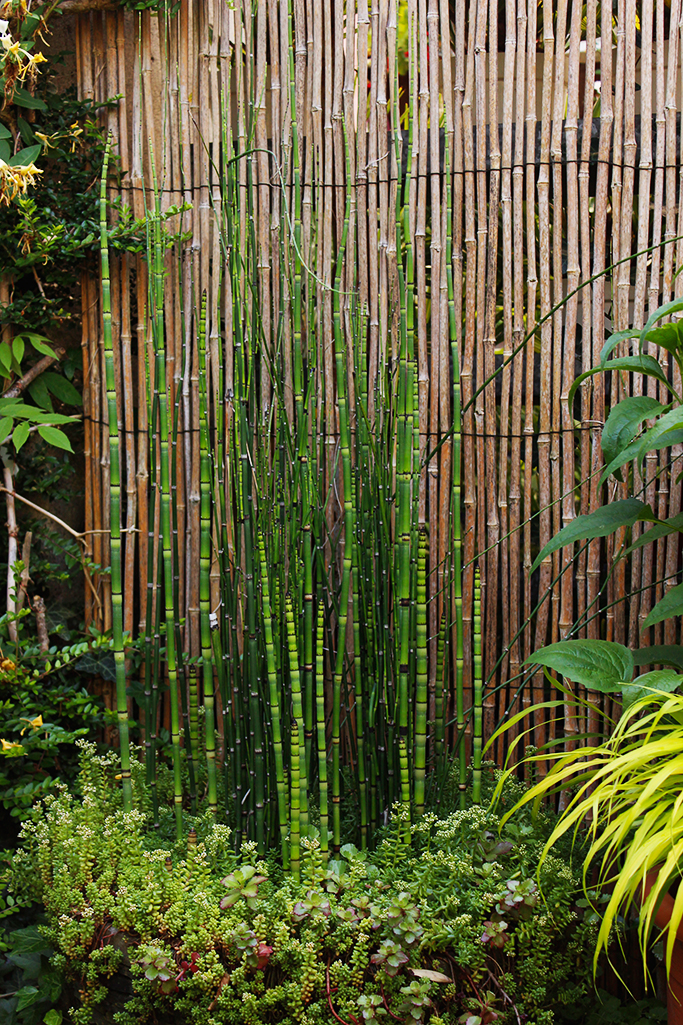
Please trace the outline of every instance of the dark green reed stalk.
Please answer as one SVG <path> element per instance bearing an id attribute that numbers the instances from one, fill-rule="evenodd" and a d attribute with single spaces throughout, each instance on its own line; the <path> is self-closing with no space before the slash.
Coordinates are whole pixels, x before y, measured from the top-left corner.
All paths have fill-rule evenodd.
<path id="1" fill-rule="evenodd" d="M 426 532 L 422 530 L 419 535 L 417 577 L 416 625 L 417 643 L 415 711 L 414 780 L 414 799 L 416 815 L 421 816 L 424 812 L 428 694 L 427 627 L 426 570 L 428 541 Z"/>
<path id="2" fill-rule="evenodd" d="M 456 715 L 458 742 L 458 782 L 460 793 L 460 807 L 465 807 L 466 768 L 466 751 L 464 739 L 465 724 L 463 678 L 464 659 L 463 642 L 462 573 L 461 484 L 461 394 L 458 334 L 455 311 L 452 257 L 452 187 L 450 175 L 450 152 L 446 135 L 445 160 L 445 172 L 447 203 L 446 262 L 449 332 L 453 380 L 452 387 L 452 404 L 453 443 L 451 511 L 452 523 L 452 549 L 453 569 L 452 582 L 456 638 L 455 651 Z"/>
<path id="3" fill-rule="evenodd" d="M 293 722 L 297 727 L 297 735 L 298 739 L 297 756 L 300 761 L 298 771 L 300 795 L 299 802 L 300 816 L 299 829 L 300 835 L 308 836 L 308 785 L 305 756 L 305 749 L 303 745 L 304 735 L 304 726 L 301 684 L 298 656 L 298 648 L 292 600 L 288 594 L 285 600 L 285 611 L 287 635 Z M 292 794 L 294 786 L 293 766 L 294 762 L 294 754 L 292 750 Z"/>
<path id="4" fill-rule="evenodd" d="M 300 813 L 301 787 L 300 775 L 301 771 L 301 747 L 302 735 L 300 731 L 300 723 L 294 719 L 291 724 L 290 757 L 290 856 L 289 861 L 290 871 L 296 882 L 300 880 L 300 838 L 301 834 Z"/>
<path id="5" fill-rule="evenodd" d="M 203 698 L 205 717 L 205 751 L 207 763 L 207 798 L 211 815 L 217 816 L 216 736 L 215 723 L 214 670 L 212 650 L 210 606 L 211 530 L 211 470 L 209 452 L 209 440 L 207 398 L 206 346 L 206 318 L 207 298 L 205 292 L 202 296 L 198 339 L 199 383 L 200 477 L 200 550 L 199 583 L 200 637 L 202 657 Z"/>
<path id="6" fill-rule="evenodd" d="M 166 379 L 164 333 L 164 265 L 162 239 L 162 217 L 156 175 L 153 169 L 153 181 L 155 197 L 155 208 L 152 220 L 153 235 L 150 259 L 152 270 L 150 277 L 151 302 L 156 378 L 159 384 L 159 447 L 160 469 L 160 521 L 164 574 L 164 599 L 166 638 L 166 660 L 169 688 L 174 789 L 174 805 L 177 839 L 182 835 L 182 792 L 178 682 L 176 654 L 176 612 L 174 606 L 173 560 L 172 555 L 171 496 L 169 466 L 169 428 L 168 395 Z"/>
<path id="7" fill-rule="evenodd" d="M 351 189 L 347 188 L 346 208 L 343 228 L 338 250 L 333 298 L 334 345 L 343 487 L 344 521 L 344 549 L 338 619 L 337 646 L 333 685 L 332 738 L 332 787 L 333 841 L 334 849 L 338 852 L 341 842 L 341 764 L 340 755 L 341 733 L 341 706 L 349 599 L 352 573 L 352 552 L 354 529 L 354 509 L 352 491 L 351 452 L 346 375 L 347 371 L 346 354 L 341 325 L 340 298 L 343 266 L 349 223 Z M 351 178 L 348 145 L 346 151 L 347 181 Z"/>
<path id="8" fill-rule="evenodd" d="M 320 846 L 325 860 L 329 849 L 328 838 L 328 799 L 326 726 L 324 692 L 324 607 L 323 602 L 319 601 L 318 609 L 316 639 L 316 709 L 318 768 L 320 833 Z"/>
<path id="9" fill-rule="evenodd" d="M 123 636 L 123 614 L 121 560 L 121 519 L 120 452 L 117 403 L 113 351 L 111 302 L 106 195 L 107 175 L 111 143 L 109 138 L 106 145 L 100 183 L 100 242 L 103 336 L 109 432 L 110 476 L 110 537 L 112 620 L 112 635 L 116 676 L 117 717 L 119 732 L 123 804 L 124 812 L 132 811 L 132 798 L 128 709 L 127 705 L 125 656 Z"/>
<path id="10" fill-rule="evenodd" d="M 474 689 L 473 712 L 473 759 L 472 798 L 475 803 L 479 803 L 481 794 L 482 727 L 483 723 L 482 708 L 482 700 L 483 690 L 482 686 L 481 617 L 481 589 L 479 568 L 475 567 L 473 617 L 473 681 Z"/>
<path id="11" fill-rule="evenodd" d="M 281 711 L 276 662 L 273 638 L 268 570 L 264 540 L 259 530 L 258 539 L 260 566 L 261 599 L 263 618 L 266 658 L 270 703 L 270 720 L 272 735 L 275 775 L 276 780 L 281 851 L 285 870 L 289 867 L 288 820 L 287 788 L 285 779 L 282 737 Z"/>

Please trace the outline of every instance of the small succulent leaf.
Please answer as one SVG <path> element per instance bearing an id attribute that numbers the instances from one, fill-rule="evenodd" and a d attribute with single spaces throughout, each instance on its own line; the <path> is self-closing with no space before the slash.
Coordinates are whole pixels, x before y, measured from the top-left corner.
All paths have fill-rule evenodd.
<path id="1" fill-rule="evenodd" d="M 634 498 L 627 498 L 607 505 L 591 513 L 578 516 L 565 527 L 560 530 L 544 547 L 538 555 L 531 568 L 532 573 L 547 556 L 565 546 L 580 540 L 590 540 L 609 535 L 621 527 L 630 526 L 640 520 L 653 520 L 653 515 L 650 506 Z"/>
<path id="2" fill-rule="evenodd" d="M 635 666 L 651 664 L 655 664 L 672 666 L 683 671 L 683 645 L 654 645 L 633 651 L 634 662 Z"/>
<path id="3" fill-rule="evenodd" d="M 629 648 L 615 642 L 582 639 L 561 641 L 543 648 L 528 657 L 525 664 L 537 664 L 546 666 L 576 683 L 582 684 L 591 690 L 607 693 L 619 690 L 622 684 L 631 680 L 634 667 L 633 656 Z"/>
<path id="4" fill-rule="evenodd" d="M 659 602 L 655 605 L 646 618 L 643 624 L 643 630 L 666 619 L 683 615 L 683 584 L 678 584 L 669 590 Z"/>
<path id="5" fill-rule="evenodd" d="M 622 691 L 623 705 L 625 709 L 635 701 L 645 697 L 654 690 L 670 693 L 680 688 L 683 683 L 683 675 L 670 668 L 659 670 L 655 670 L 637 677 L 629 684 L 623 686 Z"/>

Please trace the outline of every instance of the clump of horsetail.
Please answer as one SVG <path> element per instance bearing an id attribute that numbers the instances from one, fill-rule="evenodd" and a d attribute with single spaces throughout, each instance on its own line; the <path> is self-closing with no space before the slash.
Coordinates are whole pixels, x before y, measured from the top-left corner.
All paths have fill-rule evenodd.
<path id="1" fill-rule="evenodd" d="M 116 697 L 120 747 L 123 806 L 125 812 L 132 810 L 129 726 L 126 686 L 126 672 L 123 636 L 123 615 L 121 557 L 121 488 L 120 451 L 112 333 L 111 295 L 107 221 L 106 186 L 111 144 L 111 137 L 106 145 L 100 184 L 100 246 L 103 331 L 109 435 L 110 469 L 110 542 L 112 614 L 112 635 L 116 677 Z"/>

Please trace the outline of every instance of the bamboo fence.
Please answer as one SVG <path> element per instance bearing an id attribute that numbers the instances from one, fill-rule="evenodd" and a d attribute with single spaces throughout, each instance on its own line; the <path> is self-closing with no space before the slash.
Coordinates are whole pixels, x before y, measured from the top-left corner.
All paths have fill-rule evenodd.
<path id="1" fill-rule="evenodd" d="M 178 434 L 174 448 L 177 560 L 175 564 L 185 654 L 200 656 L 200 450 L 199 297 L 205 293 L 210 416 L 216 444 L 234 416 L 236 315 L 226 283 L 219 150 L 249 154 L 235 163 L 238 192 L 253 194 L 254 204 L 238 203 L 241 239 L 253 224 L 255 279 L 251 282 L 265 342 L 282 353 L 281 392 L 265 373 L 257 381 L 264 418 L 280 400 L 294 421 L 301 385 L 296 378 L 298 332 L 315 355 L 316 427 L 327 460 L 316 469 L 330 486 L 325 513 L 330 537 L 343 536 L 346 492 L 340 469 L 340 395 L 346 391 L 355 437 L 357 373 L 367 373 L 367 420 L 379 423 L 398 349 L 402 260 L 395 229 L 397 190 L 410 175 L 404 234 L 412 255 L 419 488 L 418 525 L 428 527 L 426 605 L 427 669 L 433 718 L 435 681 L 445 672 L 449 721 L 456 719 L 454 654 L 454 493 L 462 519 L 462 589 L 464 708 L 473 706 L 473 618 L 475 566 L 480 571 L 485 736 L 508 708 L 547 696 L 543 678 L 519 675 L 532 650 L 562 637 L 580 620 L 576 635 L 638 644 L 676 642 L 674 621 L 640 632 L 646 613 L 680 572 L 676 534 L 613 566 L 622 539 L 593 542 L 576 557 L 567 550 L 546 559 L 533 579 L 529 571 L 536 552 L 573 516 L 620 496 L 620 485 L 600 486 L 600 431 L 611 401 L 625 389 L 642 392 L 642 380 L 588 379 L 570 412 L 564 399 L 576 374 L 595 365 L 608 334 L 643 321 L 657 306 L 681 292 L 680 120 L 682 0 L 468 2 L 456 0 L 292 0 L 292 61 L 286 3 L 275 0 L 181 0 L 177 13 L 98 11 L 75 16 L 80 95 L 123 98 L 105 117 L 122 170 L 120 196 L 138 218 L 152 205 L 152 160 L 158 177 L 163 209 L 179 208 L 165 226 L 183 236 L 166 250 L 164 319 L 168 392 L 177 395 Z M 156 601 L 159 520 L 149 516 L 156 470 L 151 464 L 147 393 L 152 352 L 147 261 L 130 253 L 111 259 L 112 334 L 120 415 L 124 630 L 144 637 L 147 604 Z M 99 282 L 83 278 L 87 530 L 108 531 L 109 459 Z M 681 509 L 681 483 L 668 468 L 678 449 L 651 456 L 642 473 L 648 497 L 660 517 Z M 454 490 L 454 357 L 461 385 L 461 490 Z M 102 574 L 87 615 L 104 629 L 111 626 L 109 576 Z M 344 348 L 357 347 L 343 389 L 335 365 L 335 298 Z M 92 561 L 109 565 L 107 533 L 92 534 Z M 304 268 L 298 297 L 282 262 L 294 263 L 298 253 Z M 333 289 L 343 224 L 349 227 L 339 291 Z M 211 610 L 220 607 L 217 557 L 211 568 Z M 449 271 L 451 275 L 456 346 L 449 334 Z M 347 643 L 360 612 L 350 605 Z M 297 161 L 301 209 L 295 213 Z M 304 311 L 297 327 L 294 298 Z M 567 732 L 580 728 L 568 713 Z"/>

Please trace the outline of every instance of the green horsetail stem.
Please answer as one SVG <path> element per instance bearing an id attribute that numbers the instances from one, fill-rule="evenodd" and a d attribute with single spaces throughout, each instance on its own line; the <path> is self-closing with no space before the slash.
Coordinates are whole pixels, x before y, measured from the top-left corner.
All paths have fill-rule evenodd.
<path id="1" fill-rule="evenodd" d="M 155 198 L 155 209 L 153 219 L 153 242 L 152 247 L 151 306 L 153 313 L 153 333 L 155 356 L 155 373 L 159 382 L 159 441 L 161 498 L 160 505 L 160 520 L 164 573 L 164 596 L 166 639 L 166 660 L 169 684 L 174 792 L 174 806 L 177 838 L 182 837 L 182 789 L 178 684 L 175 637 L 177 615 L 174 605 L 174 590 L 172 553 L 173 547 L 171 520 L 171 497 L 169 467 L 169 421 L 164 336 L 164 264 L 161 231 L 162 219 L 156 175 L 153 169 L 153 182 Z"/>
<path id="2" fill-rule="evenodd" d="M 453 569 L 453 598 L 455 613 L 456 716 L 458 740 L 458 781 L 461 808 L 465 808 L 466 772 L 466 760 L 463 675 L 464 663 L 463 636 L 462 577 L 461 477 L 461 405 L 460 358 L 455 310 L 452 256 L 452 191 L 450 177 L 450 152 L 446 135 L 445 160 L 445 171 L 447 202 L 446 263 L 449 332 L 453 380 L 452 389 L 453 456 L 452 461 L 452 493 L 451 502 Z"/>
<path id="3" fill-rule="evenodd" d="M 474 585 L 473 618 L 473 673 L 474 695 L 473 736 L 473 767 L 472 798 L 475 803 L 479 803 L 481 795 L 482 727 L 483 723 L 482 706 L 482 665 L 481 642 L 482 635 L 481 612 L 481 595 L 480 572 L 476 566 Z"/>
<path id="4" fill-rule="evenodd" d="M 366 850 L 368 841 L 368 788 L 366 775 L 365 754 L 364 701 L 364 677 L 360 665 L 356 664 L 354 668 L 355 694 L 355 726 L 357 754 L 357 772 L 360 814 L 361 849 Z M 358 657 L 362 649 L 360 639 L 359 588 L 358 586 L 359 570 L 358 565 L 359 539 L 356 537 L 352 552 L 352 575 L 351 580 L 354 646 L 354 651 Z M 354 508 L 357 508 L 357 495 L 356 470 L 352 479 L 352 497 Z"/>
<path id="5" fill-rule="evenodd" d="M 270 592 L 264 538 L 259 530 L 258 541 L 260 568 L 261 597 L 270 703 L 270 714 L 278 804 L 278 816 L 283 867 L 286 871 L 289 866 L 289 848 L 287 836 L 288 826 L 287 795 L 284 767 L 280 702 L 271 617 Z"/>
<path id="6" fill-rule="evenodd" d="M 417 574 L 416 631 L 416 680 L 414 742 L 414 799 L 416 814 L 421 817 L 424 812 L 428 697 L 427 630 L 427 604 L 426 571 L 428 541 L 426 531 L 422 530 L 419 535 Z"/>
<path id="7" fill-rule="evenodd" d="M 300 793 L 299 805 L 300 813 L 300 835 L 308 836 L 308 789 L 305 756 L 305 750 L 303 746 L 304 724 L 300 674 L 298 659 L 298 648 L 291 595 L 287 595 L 285 601 L 285 611 L 288 647 L 293 722 L 297 725 L 299 747 L 297 756 L 300 760 L 298 770 Z M 294 786 L 294 776 L 293 765 L 294 753 L 292 753 L 292 793 Z"/>
<path id="8" fill-rule="evenodd" d="M 444 680 L 446 676 L 445 668 L 446 632 L 448 628 L 446 616 L 442 614 L 439 632 L 437 640 L 437 655 L 435 685 L 435 713 L 434 736 L 434 767 L 431 791 L 436 790 L 436 803 L 438 808 L 441 798 L 441 787 L 446 773 L 445 721 L 445 706 L 446 696 L 444 686 Z"/>
<path id="9" fill-rule="evenodd" d="M 120 452 L 112 332 L 111 294 L 106 206 L 106 184 L 112 138 L 108 138 L 105 150 L 100 185 L 100 242 L 103 336 L 109 432 L 110 474 L 110 541 L 112 620 L 112 635 L 116 676 L 117 717 L 119 733 L 123 806 L 125 813 L 132 810 L 129 725 L 126 689 L 126 673 L 123 634 L 123 615 L 121 557 L 121 489 Z"/>
<path id="10" fill-rule="evenodd" d="M 301 834 L 300 811 L 301 787 L 300 776 L 301 754 L 301 736 L 299 723 L 294 719 L 291 724 L 290 757 L 290 856 L 289 861 L 290 871 L 295 881 L 300 881 L 300 838 Z"/>
<path id="11" fill-rule="evenodd" d="M 327 767 L 326 728 L 324 690 L 325 679 L 324 674 L 324 606 L 321 600 L 318 606 L 316 641 L 316 709 L 318 765 L 320 834 L 320 847 L 325 861 L 329 849 L 328 838 L 328 800 Z"/>
<path id="12" fill-rule="evenodd" d="M 336 852 L 341 844 L 341 774 L 340 751 L 341 705 L 351 576 L 354 523 L 354 512 L 351 483 L 351 453 L 346 374 L 346 352 L 341 325 L 340 299 L 342 270 L 348 233 L 351 189 L 347 189 L 344 224 L 338 250 L 333 298 L 334 347 L 343 485 L 344 531 L 344 546 L 341 589 L 339 607 L 337 646 L 333 685 L 332 744 L 332 779 L 333 845 Z M 346 149 L 347 181 L 350 175 L 349 152 L 347 144 Z"/>
<path id="13" fill-rule="evenodd" d="M 206 345 L 206 320 L 207 298 L 205 292 L 202 296 L 198 342 L 199 376 L 200 482 L 200 543 L 199 588 L 200 636 L 202 660 L 203 700 L 205 716 L 205 751 L 207 763 L 207 794 L 209 809 L 213 817 L 217 816 L 216 737 L 215 722 L 214 669 L 212 656 L 210 575 L 211 563 L 211 468 L 210 463 L 207 400 Z"/>

